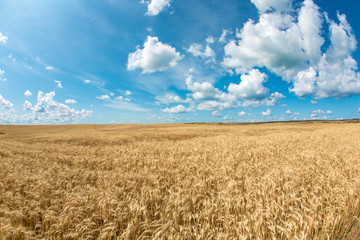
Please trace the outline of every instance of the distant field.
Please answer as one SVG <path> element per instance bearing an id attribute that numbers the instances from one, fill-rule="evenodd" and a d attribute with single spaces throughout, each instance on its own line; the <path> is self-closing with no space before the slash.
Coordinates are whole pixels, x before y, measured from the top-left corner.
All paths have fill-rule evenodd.
<path id="1" fill-rule="evenodd" d="M 150 125 L 77 125 L 55 126 L 0 126 L 0 239 L 360 239 L 360 123 L 352 122 L 322 122 L 251 124 L 172 124 Z"/>

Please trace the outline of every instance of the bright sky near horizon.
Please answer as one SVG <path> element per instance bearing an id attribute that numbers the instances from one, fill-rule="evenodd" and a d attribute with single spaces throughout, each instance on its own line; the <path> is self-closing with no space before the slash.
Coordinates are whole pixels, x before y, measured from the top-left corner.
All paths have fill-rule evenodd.
<path id="1" fill-rule="evenodd" d="M 321 119 L 348 119 L 360 117 L 360 74 L 358 68 L 360 53 L 357 46 L 360 32 L 360 0 L 159 0 L 106 0 L 102 1 L 22 0 L 10 1 L 0 0 L 0 124 L 136 123 L 193 122 L 246 122 Z"/>

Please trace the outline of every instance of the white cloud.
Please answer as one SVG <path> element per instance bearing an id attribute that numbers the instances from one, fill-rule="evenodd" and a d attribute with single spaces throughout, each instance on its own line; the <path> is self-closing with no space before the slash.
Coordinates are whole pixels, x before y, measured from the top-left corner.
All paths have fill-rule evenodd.
<path id="1" fill-rule="evenodd" d="M 32 109 L 32 105 L 29 101 L 25 100 L 23 107 L 24 110 L 31 110 Z"/>
<path id="2" fill-rule="evenodd" d="M 222 118 L 226 121 L 232 121 L 233 119 L 231 115 L 228 114 Z"/>
<path id="3" fill-rule="evenodd" d="M 305 66 L 306 59 L 299 38 L 301 34 L 299 27 L 295 26 L 293 22 L 295 20 L 289 15 L 283 15 L 279 13 L 271 13 L 261 15 L 259 20 L 256 24 L 252 19 L 248 21 L 236 36 L 240 39 L 238 42 L 231 40 L 225 47 L 225 57 L 222 64 L 226 67 L 235 69 L 238 74 L 248 72 L 255 67 L 266 67 L 277 74 L 289 80 L 294 74 Z M 288 31 L 283 30 L 288 28 Z"/>
<path id="4" fill-rule="evenodd" d="M 309 116 L 313 119 L 315 119 L 319 118 L 319 115 L 322 115 L 326 113 L 320 109 L 319 109 L 317 110 L 312 111 L 312 114 Z"/>
<path id="5" fill-rule="evenodd" d="M 210 83 L 209 82 L 205 82 L 201 83 L 192 81 L 192 76 L 188 76 L 186 80 L 187 89 L 192 92 L 191 96 L 196 100 L 212 100 L 229 101 L 233 101 L 237 99 L 233 96 L 222 92 L 216 88 Z"/>
<path id="6" fill-rule="evenodd" d="M 114 96 L 114 93 L 112 92 L 109 93 L 110 96 Z"/>
<path id="7" fill-rule="evenodd" d="M 280 99 L 284 98 L 286 97 L 282 94 L 277 92 L 273 92 L 269 97 L 259 100 L 252 100 L 248 99 L 237 105 L 245 107 L 251 106 L 255 107 L 264 106 L 273 106 L 277 104 Z"/>
<path id="8" fill-rule="evenodd" d="M 216 61 L 215 56 L 216 58 L 216 55 L 213 49 L 208 45 L 205 46 L 205 47 L 202 45 L 197 43 L 192 43 L 188 49 L 185 49 L 195 57 L 199 57 L 208 61 L 209 62 L 214 62 Z M 207 40 L 208 42 L 208 39 Z"/>
<path id="9" fill-rule="evenodd" d="M 226 41 L 226 37 L 228 33 L 232 33 L 230 32 L 232 31 L 224 29 L 223 28 L 222 33 L 219 39 L 219 42 L 221 42 L 225 43 Z"/>
<path id="10" fill-rule="evenodd" d="M 127 98 L 124 98 L 123 96 L 119 96 L 115 98 L 115 101 L 122 102 L 131 102 L 131 99 Z"/>
<path id="11" fill-rule="evenodd" d="M 316 110 L 315 110 L 311 113 L 313 114 L 320 115 L 321 114 L 325 114 L 323 113 L 325 112 L 320 109 Z"/>
<path id="12" fill-rule="evenodd" d="M 104 100 L 109 100 L 110 98 L 110 96 L 108 95 L 102 95 L 100 96 L 96 96 L 97 99 Z"/>
<path id="13" fill-rule="evenodd" d="M 54 81 L 57 85 L 58 88 L 62 88 L 62 86 L 61 81 L 57 80 L 54 80 Z"/>
<path id="14" fill-rule="evenodd" d="M 5 36 L 0 32 L 0 42 L 5 43 L 6 43 L 6 42 L 8 38 L 9 37 Z"/>
<path id="15" fill-rule="evenodd" d="M 86 79 L 83 81 L 87 84 L 91 83 L 91 81 L 87 79 Z"/>
<path id="16" fill-rule="evenodd" d="M 161 103 L 165 104 L 176 103 L 190 103 L 194 101 L 190 98 L 183 99 L 181 98 L 177 95 L 173 93 L 168 93 L 163 96 L 156 96 L 155 99 Z"/>
<path id="17" fill-rule="evenodd" d="M 228 93 L 221 91 L 208 82 L 195 82 L 192 80 L 193 76 L 189 75 L 186 79 L 187 90 L 191 92 L 186 100 L 183 100 L 176 95 L 170 95 L 161 98 L 157 97 L 160 102 L 167 104 L 173 102 L 188 102 L 195 108 L 198 110 L 204 110 L 209 111 L 222 110 L 230 108 L 241 107 L 239 106 L 246 107 L 251 106 L 255 107 L 262 106 L 272 106 L 277 104 L 280 99 L 286 97 L 280 93 L 276 92 L 269 95 L 268 93 L 268 89 L 264 88 L 261 83 L 265 80 L 266 75 L 261 73 L 257 70 L 253 70 L 249 75 L 242 75 L 242 81 L 239 86 L 234 84 L 229 87 Z M 244 97 L 248 97 L 250 99 L 245 99 Z"/>
<path id="18" fill-rule="evenodd" d="M 217 117 L 222 117 L 222 114 L 217 110 L 216 110 L 212 112 L 212 116 Z"/>
<path id="19" fill-rule="evenodd" d="M 132 92 L 128 90 L 126 90 L 125 95 L 132 95 Z"/>
<path id="20" fill-rule="evenodd" d="M 234 68 L 237 74 L 245 73 L 256 67 L 265 67 L 289 82 L 294 83 L 290 91 L 301 97 L 311 96 L 317 99 L 334 97 L 341 98 L 360 94 L 360 75 L 356 62 L 351 55 L 356 49 L 357 41 L 350 25 L 347 21 L 345 15 L 338 14 L 338 23 L 328 18 L 326 13 L 321 13 L 318 6 L 311 0 L 305 0 L 299 9 L 292 9 L 298 15 L 280 11 L 288 9 L 290 1 L 266 0 L 252 0 L 262 14 L 257 22 L 250 20 L 236 34 L 238 41 L 232 40 L 225 46 L 225 57 L 222 64 L 230 70 Z M 322 48 L 327 37 L 324 33 L 323 27 L 328 27 L 330 35 L 330 46 L 323 53 Z M 274 12 L 265 12 L 273 8 Z"/>
<path id="21" fill-rule="evenodd" d="M 151 0 L 151 3 L 147 2 L 148 4 L 148 10 L 146 14 L 150 16 L 154 16 L 157 15 L 165 9 L 165 8 L 170 7 L 170 4 L 171 0 Z M 145 1 L 140 1 L 143 3 L 145 3 Z"/>
<path id="22" fill-rule="evenodd" d="M 32 94 L 29 90 L 26 90 L 24 94 L 25 97 L 29 97 L 33 95 Z"/>
<path id="23" fill-rule="evenodd" d="M 45 69 L 48 70 L 54 70 L 54 67 L 50 66 L 46 66 Z"/>
<path id="24" fill-rule="evenodd" d="M 185 113 L 194 111 L 190 108 L 187 108 L 183 105 L 180 104 L 180 105 L 175 106 L 171 108 L 167 108 L 162 110 L 164 112 L 169 113 L 173 113 L 175 114 L 180 113 Z"/>
<path id="25" fill-rule="evenodd" d="M 266 80 L 267 76 L 266 74 L 262 73 L 257 69 L 254 69 L 250 71 L 248 75 L 243 74 L 241 77 L 241 81 L 239 85 L 231 83 L 228 88 L 228 91 L 236 96 L 240 98 L 255 100 L 258 100 L 263 99 L 269 96 L 269 89 L 264 87 L 263 84 Z"/>
<path id="26" fill-rule="evenodd" d="M 65 102 L 67 104 L 75 104 L 78 102 L 76 100 L 72 99 L 66 99 Z"/>
<path id="27" fill-rule="evenodd" d="M 123 96 L 119 96 L 114 99 L 118 101 L 123 101 L 124 100 Z"/>
<path id="28" fill-rule="evenodd" d="M 292 0 L 251 0 L 251 1 L 256 7 L 259 11 L 259 12 L 263 13 L 269 10 L 274 10 L 272 9 L 279 11 L 290 10 L 291 8 L 291 6 Z"/>
<path id="29" fill-rule="evenodd" d="M 210 36 L 206 38 L 206 43 L 211 44 L 215 42 L 215 40 L 213 36 Z"/>
<path id="30" fill-rule="evenodd" d="M 314 92 L 315 88 L 315 84 L 317 74 L 313 67 L 311 67 L 307 70 L 299 72 L 295 78 L 294 82 L 293 87 L 290 91 L 295 93 L 297 96 L 301 97 L 305 97 L 310 95 Z"/>
<path id="31" fill-rule="evenodd" d="M 268 110 L 264 112 L 262 112 L 262 116 L 271 116 L 271 114 L 272 114 L 270 109 L 266 109 Z"/>
<path id="32" fill-rule="evenodd" d="M 64 104 L 59 103 L 54 100 L 55 91 L 45 94 L 41 91 L 38 92 L 36 105 L 32 107 L 32 104 L 28 101 L 26 99 L 23 106 L 25 110 L 31 111 L 32 112 L 27 114 L 21 115 L 17 115 L 13 113 L 0 114 L 0 121 L 8 123 L 21 123 L 44 124 L 51 124 L 58 123 L 71 122 L 90 117 L 93 113 L 93 111 L 83 110 L 76 110 Z"/>
<path id="33" fill-rule="evenodd" d="M 246 112 L 244 111 L 242 111 L 238 113 L 239 118 L 240 117 L 242 117 L 246 116 Z"/>
<path id="34" fill-rule="evenodd" d="M 301 114 L 298 112 L 294 112 L 294 113 L 289 110 L 287 110 L 286 113 L 287 115 L 295 117 L 295 116 L 299 116 Z M 296 120 L 296 118 L 293 119 Z"/>
<path id="35" fill-rule="evenodd" d="M 3 98 L 1 94 L 0 95 L 0 104 L 6 109 L 12 109 L 13 105 L 11 102 Z"/>
<path id="36" fill-rule="evenodd" d="M 259 20 L 256 24 L 253 20 L 249 20 L 237 34 L 239 39 L 238 43 L 232 41 L 225 46 L 225 52 L 227 56 L 224 60 L 224 65 L 231 68 L 235 68 L 238 73 L 246 72 L 255 67 L 266 67 L 286 80 L 291 80 L 296 74 L 307 66 L 307 62 L 316 62 L 321 56 L 321 47 L 324 42 L 323 38 L 320 36 L 322 24 L 322 19 L 317 6 L 310 0 L 305 0 L 303 5 L 299 11 L 297 19 L 289 14 L 285 14 L 277 12 L 261 14 Z M 266 3 L 271 1 L 262 1 Z"/>
<path id="37" fill-rule="evenodd" d="M 226 109 L 233 108 L 235 107 L 233 103 L 231 102 L 222 102 L 211 100 L 207 100 L 209 101 L 203 101 L 198 104 L 197 109 L 197 110 L 201 110 L 210 111 L 221 110 L 219 111 Z"/>
<path id="38" fill-rule="evenodd" d="M 331 110 L 327 110 L 326 113 L 326 114 L 331 115 L 332 115 L 332 111 Z"/>
<path id="39" fill-rule="evenodd" d="M 319 102 L 312 100 L 311 101 L 312 104 L 317 104 Z"/>
<path id="40" fill-rule="evenodd" d="M 131 71 L 141 67 L 143 73 L 152 73 L 158 71 L 164 71 L 169 68 L 176 66 L 178 61 L 182 59 L 182 57 L 179 52 L 176 52 L 176 49 L 170 45 L 159 42 L 157 37 L 148 36 L 143 46 L 143 49 L 138 49 L 134 52 L 129 54 L 127 68 Z"/>
<path id="41" fill-rule="evenodd" d="M 28 90 L 26 90 L 24 94 L 25 97 L 29 97 L 33 94 Z"/>

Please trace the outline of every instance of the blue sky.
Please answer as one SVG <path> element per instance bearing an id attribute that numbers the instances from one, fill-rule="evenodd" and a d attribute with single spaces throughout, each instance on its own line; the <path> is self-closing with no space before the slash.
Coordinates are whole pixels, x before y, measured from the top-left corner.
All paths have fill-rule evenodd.
<path id="1" fill-rule="evenodd" d="M 360 53 L 357 46 L 360 32 L 360 1 L 356 0 L 206 0 L 128 0 L 80 1 L 42 0 L 10 1 L 0 0 L 0 124 L 136 123 L 189 122 L 246 122 L 313 119 L 346 119 L 360 117 L 360 74 L 358 68 Z"/>

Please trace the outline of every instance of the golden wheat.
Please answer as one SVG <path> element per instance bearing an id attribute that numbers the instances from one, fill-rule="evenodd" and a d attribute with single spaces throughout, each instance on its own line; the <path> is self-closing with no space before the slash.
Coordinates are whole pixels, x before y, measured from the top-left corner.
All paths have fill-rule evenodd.
<path id="1" fill-rule="evenodd" d="M 359 239 L 360 197 L 360 123 L 300 123 L 245 124 L 241 125 L 221 124 L 113 125 L 33 126 L 0 126 L 0 178 L 0 239 L 355 239 Z"/>

